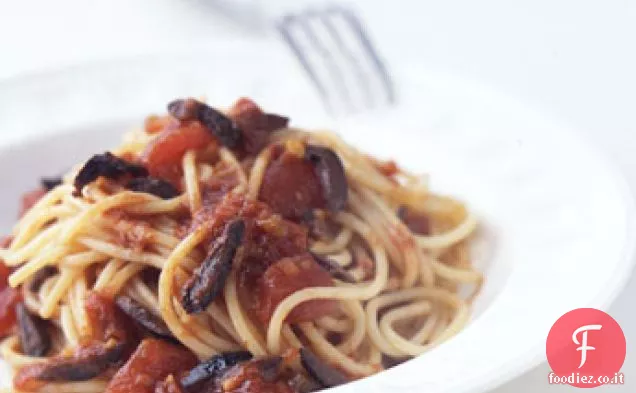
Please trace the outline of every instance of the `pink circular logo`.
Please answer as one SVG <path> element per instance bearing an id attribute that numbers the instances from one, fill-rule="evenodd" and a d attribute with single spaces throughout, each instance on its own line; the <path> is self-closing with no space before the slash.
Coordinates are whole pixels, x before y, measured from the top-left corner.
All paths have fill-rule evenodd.
<path id="1" fill-rule="evenodd" d="M 626 342 L 624 334 L 620 326 L 611 316 L 604 312 L 593 308 L 581 308 L 568 312 L 558 319 L 552 327 L 549 333 L 546 344 L 546 353 L 549 364 L 553 371 L 549 378 L 551 383 L 565 383 L 576 387 L 589 388 L 611 383 L 618 383 L 618 374 L 624 362 L 626 355 Z"/>

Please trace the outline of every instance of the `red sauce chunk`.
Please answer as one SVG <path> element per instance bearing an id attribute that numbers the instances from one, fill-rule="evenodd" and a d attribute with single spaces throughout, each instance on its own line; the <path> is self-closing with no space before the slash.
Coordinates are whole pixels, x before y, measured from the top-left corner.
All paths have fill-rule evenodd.
<path id="1" fill-rule="evenodd" d="M 228 112 L 228 116 L 233 119 L 242 131 L 243 147 L 246 153 L 251 154 L 255 154 L 268 144 L 269 132 L 266 128 L 266 124 L 263 124 L 265 115 L 263 111 L 252 100 L 245 98 L 240 98 Z"/>
<path id="2" fill-rule="evenodd" d="M 372 159 L 374 164 L 376 168 L 380 173 L 386 177 L 391 178 L 399 173 L 399 168 L 395 161 L 391 160 L 387 161 L 383 161 Z"/>
<path id="3" fill-rule="evenodd" d="M 171 123 L 176 121 L 170 116 L 161 116 L 151 115 L 146 118 L 144 126 L 146 133 L 151 134 L 159 133 L 169 126 Z"/>
<path id="4" fill-rule="evenodd" d="M 196 214 L 191 225 L 190 231 L 201 227 L 207 232 L 210 240 L 218 237 L 227 223 L 238 218 L 243 219 L 246 225 L 246 229 L 243 242 L 244 250 L 244 259 L 239 272 L 238 293 L 241 303 L 253 311 L 252 315 L 258 314 L 260 307 L 259 295 L 256 290 L 259 281 L 270 265 L 284 258 L 297 256 L 306 252 L 308 246 L 307 229 L 300 225 L 284 219 L 279 215 L 274 213 L 268 205 L 260 201 L 247 200 L 244 195 L 228 194 L 213 206 L 206 206 Z M 268 320 L 270 311 L 265 311 L 263 320 Z M 324 281 L 328 285 L 332 283 L 330 279 Z"/>
<path id="5" fill-rule="evenodd" d="M 126 364 L 121 368 L 110 382 L 105 393 L 153 393 L 169 375 L 177 375 L 190 369 L 197 364 L 197 359 L 190 351 L 182 347 L 157 339 L 145 339 L 138 347 Z"/>
<path id="6" fill-rule="evenodd" d="M 20 211 L 19 216 L 21 217 L 29 211 L 40 199 L 46 195 L 48 191 L 43 188 L 38 188 L 26 193 L 22 197 Z"/>
<path id="7" fill-rule="evenodd" d="M 0 248 L 2 248 L 6 249 L 10 247 L 14 239 L 14 237 L 12 236 L 6 236 L 0 239 Z"/>
<path id="8" fill-rule="evenodd" d="M 280 116 L 266 114 L 253 100 L 246 98 L 240 98 L 229 111 L 228 115 L 242 131 L 242 148 L 245 153 L 254 155 L 261 151 L 268 143 L 270 133 L 275 130 L 287 126 L 288 119 Z"/>
<path id="9" fill-rule="evenodd" d="M 215 141 L 213 135 L 202 125 L 197 121 L 191 121 L 179 122 L 175 120 L 174 123 L 170 123 L 154 140 L 150 142 L 142 154 L 141 158 L 142 162 L 150 172 L 151 176 L 167 180 L 171 182 L 175 185 L 179 185 L 181 174 L 181 161 L 185 153 L 189 150 L 193 150 L 203 149 Z"/>
<path id="10" fill-rule="evenodd" d="M 43 386 L 45 382 L 38 379 L 38 378 L 42 371 L 46 366 L 46 364 L 30 364 L 19 369 L 14 376 L 12 381 L 13 387 L 19 391 L 30 392 L 39 390 Z"/>
<path id="11" fill-rule="evenodd" d="M 8 335 L 13 332 L 16 322 L 16 316 L 15 307 L 21 300 L 20 292 L 8 285 L 8 278 L 10 274 L 9 268 L 0 262 L 0 337 Z"/>
<path id="12" fill-rule="evenodd" d="M 219 382 L 216 390 L 207 389 L 207 392 L 221 393 L 295 393 L 283 376 L 277 375 L 265 375 L 258 359 L 253 361 L 240 364 L 227 371 L 227 372 Z"/>
<path id="13" fill-rule="evenodd" d="M 115 305 L 113 300 L 110 296 L 96 292 L 91 292 L 88 296 L 85 302 L 85 307 L 90 323 L 92 331 L 90 337 L 83 337 L 84 345 L 91 343 L 103 343 L 113 339 L 120 343 L 127 343 L 133 346 L 136 340 L 136 332 L 133 324 L 123 312 Z"/>
<path id="14" fill-rule="evenodd" d="M 311 163 L 303 158 L 285 151 L 278 157 L 274 158 L 266 170 L 263 179 L 259 199 L 267 203 L 276 212 L 282 214 L 285 218 L 294 219 L 299 219 L 310 210 L 318 208 L 324 208 L 326 204 L 323 196 L 322 187 Z"/>
<path id="15" fill-rule="evenodd" d="M 197 228 L 203 228 L 208 232 L 211 239 L 216 238 L 230 221 L 239 218 L 244 220 L 247 228 L 244 242 L 248 259 L 253 257 L 266 266 L 280 258 L 297 255 L 307 249 L 307 231 L 304 227 L 284 219 L 279 215 L 275 214 L 267 205 L 259 201 L 247 200 L 244 195 L 228 194 L 216 205 L 204 208 L 196 214 L 191 225 L 191 231 Z"/>
<path id="16" fill-rule="evenodd" d="M 334 285 L 331 275 L 317 264 L 309 254 L 303 254 L 292 258 L 283 258 L 270 266 L 259 281 L 258 291 L 260 304 L 258 309 L 261 320 L 265 322 L 269 321 L 277 306 L 286 298 L 295 292 L 305 288 L 314 287 L 330 287 Z M 332 300 L 312 300 L 300 304 L 287 316 L 286 321 L 292 323 L 311 321 L 321 317 L 335 313 L 337 309 L 337 303 Z"/>
<path id="17" fill-rule="evenodd" d="M 115 222 L 114 228 L 115 232 L 114 241 L 118 244 L 125 248 L 134 250 L 138 252 L 143 251 L 153 240 L 150 224 L 145 220 L 137 219 L 132 217 L 122 210 L 117 209 L 113 209 L 106 213 L 107 216 L 112 218 Z"/>
<path id="18" fill-rule="evenodd" d="M 257 290 L 262 277 L 271 265 L 282 259 L 305 254 L 308 247 L 307 228 L 285 219 L 280 214 L 275 214 L 269 206 L 261 201 L 247 200 L 244 195 L 230 193 L 211 206 L 205 206 L 195 216 L 189 231 L 201 228 L 208 233 L 209 242 L 219 236 L 221 232 L 230 221 L 240 218 L 245 222 L 246 228 L 243 244 L 244 248 L 243 257 L 238 279 L 238 295 L 241 302 L 252 311 L 251 315 L 258 315 L 262 321 L 268 321 L 273 309 L 282 299 L 295 290 L 309 285 L 320 286 L 329 286 L 332 282 L 330 275 L 310 259 L 309 279 L 288 286 L 284 293 L 273 293 L 267 310 L 262 310 L 260 295 Z M 316 301 L 318 313 L 321 315 L 332 310 L 330 302 Z M 304 305 L 294 314 L 302 317 L 306 314 Z M 318 271 L 314 276 L 314 270 Z"/>
<path id="19" fill-rule="evenodd" d="M 254 217 L 255 222 L 252 231 L 249 246 L 248 257 L 258 259 L 263 265 L 268 266 L 272 263 L 282 258 L 294 256 L 306 251 L 308 246 L 308 236 L 307 229 L 293 222 L 283 219 L 279 214 L 274 214 L 270 208 L 261 202 L 251 200 L 248 204 L 254 208 L 254 213 L 257 213 Z"/>

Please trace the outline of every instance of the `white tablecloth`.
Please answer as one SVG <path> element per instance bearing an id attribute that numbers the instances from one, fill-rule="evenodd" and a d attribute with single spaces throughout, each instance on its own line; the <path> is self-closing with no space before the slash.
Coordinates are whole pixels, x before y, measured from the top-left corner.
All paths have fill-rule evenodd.
<path id="1" fill-rule="evenodd" d="M 636 190 L 636 118 L 633 114 L 636 107 L 636 51 L 633 46 L 636 35 L 636 2 L 627 0 L 540 0 L 521 2 L 501 0 L 390 1 L 372 0 L 349 0 L 360 9 L 380 48 L 390 62 L 413 61 L 483 81 L 577 127 L 616 160 Z M 273 39 L 236 23 L 231 3 L 248 10 L 263 8 L 268 18 L 279 14 L 291 4 L 298 7 L 299 1 L 281 0 L 54 0 L 0 0 L 0 78 L 89 61 L 145 53 L 163 52 L 191 47 L 205 47 L 206 42 L 238 35 L 259 39 Z M 636 279 L 632 278 L 625 292 L 611 308 L 611 313 L 621 324 L 627 336 L 628 356 L 624 369 L 626 384 L 621 390 L 636 391 L 636 363 L 631 359 L 636 353 L 636 316 L 629 301 L 636 298 Z M 548 366 L 544 365 L 496 390 L 495 393 L 513 393 L 540 392 L 551 389 L 565 391 L 574 389 L 547 385 Z"/>

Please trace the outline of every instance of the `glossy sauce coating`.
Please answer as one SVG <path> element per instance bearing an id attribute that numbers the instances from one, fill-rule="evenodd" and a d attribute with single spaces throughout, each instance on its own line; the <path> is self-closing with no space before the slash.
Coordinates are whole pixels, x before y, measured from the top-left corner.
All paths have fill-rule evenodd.
<path id="1" fill-rule="evenodd" d="M 91 326 L 91 336 L 81 338 L 84 343 L 104 343 L 111 340 L 124 344 L 133 349 L 137 339 L 137 333 L 131 320 L 115 305 L 114 300 L 110 296 L 96 292 L 91 292 L 88 296 L 85 302 L 85 307 Z"/>
<path id="2" fill-rule="evenodd" d="M 192 149 L 197 150 L 209 147 L 214 141 L 214 137 L 202 124 L 197 121 L 189 121 L 179 122 L 176 120 L 169 124 L 157 137 L 148 144 L 141 156 L 141 160 L 148 170 L 151 176 L 171 182 L 174 186 L 179 186 L 180 180 L 182 175 L 181 168 L 181 161 L 186 152 Z"/>
<path id="3" fill-rule="evenodd" d="M 21 295 L 19 291 L 9 286 L 7 281 L 10 274 L 10 270 L 7 266 L 0 262 L 0 337 L 6 336 L 14 331 L 16 320 L 16 312 L 15 307 L 21 300 Z"/>
<path id="4" fill-rule="evenodd" d="M 281 214 L 286 218 L 299 220 L 310 210 L 320 208 L 324 208 L 326 203 L 323 197 L 323 190 L 313 164 L 303 158 L 284 151 L 279 157 L 274 158 L 266 169 L 259 195 L 259 199 L 266 203 L 276 212 Z"/>
<path id="5" fill-rule="evenodd" d="M 170 375 L 177 375 L 193 367 L 197 362 L 196 357 L 188 350 L 181 346 L 174 345 L 159 339 L 144 339 L 125 365 L 120 369 L 110 382 L 105 393 L 153 393 L 157 385 L 163 381 Z"/>
<path id="6" fill-rule="evenodd" d="M 309 254 L 304 254 L 295 257 L 282 259 L 270 266 L 259 281 L 260 302 L 259 307 L 259 316 L 263 322 L 269 321 L 278 304 L 290 295 L 302 289 L 312 287 L 330 287 L 334 285 L 331 275 L 317 264 Z M 337 309 L 337 302 L 330 300 L 310 300 L 295 307 L 285 320 L 291 324 L 309 321 L 334 313 Z"/>
<path id="7" fill-rule="evenodd" d="M 270 133 L 275 130 L 287 127 L 289 119 L 285 117 L 272 114 L 266 114 L 253 100 L 246 98 L 241 98 L 233 105 L 228 114 L 242 131 L 242 144 L 241 149 L 248 154 L 257 154 L 267 145 Z"/>
<path id="8" fill-rule="evenodd" d="M 294 389 L 289 385 L 289 375 L 283 370 L 280 358 L 262 358 L 239 364 L 229 369 L 225 373 L 210 381 L 200 389 L 197 393 L 296 393 Z"/>

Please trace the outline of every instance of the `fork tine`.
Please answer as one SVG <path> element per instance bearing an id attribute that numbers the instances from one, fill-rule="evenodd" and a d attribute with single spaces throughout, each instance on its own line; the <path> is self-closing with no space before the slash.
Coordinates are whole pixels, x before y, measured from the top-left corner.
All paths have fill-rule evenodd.
<path id="1" fill-rule="evenodd" d="M 371 92 L 370 85 L 366 73 L 358 60 L 347 47 L 341 35 L 328 14 L 323 13 L 322 15 L 317 15 L 325 27 L 330 37 L 335 43 L 339 53 L 350 65 L 350 66 L 356 70 L 354 73 L 359 86 L 363 92 L 366 107 L 368 108 L 372 107 L 373 103 L 372 90 Z"/>
<path id="2" fill-rule="evenodd" d="M 381 88 L 386 97 L 385 101 L 392 105 L 395 101 L 394 86 L 386 66 L 366 33 L 361 21 L 351 10 L 340 6 L 336 6 L 317 11 L 306 11 L 299 14 L 285 16 L 275 25 L 287 45 L 288 45 L 316 88 L 327 110 L 333 114 L 338 108 L 337 103 L 344 104 L 350 112 L 361 108 L 356 106 L 345 77 L 354 78 L 359 88 L 355 90 L 357 99 L 363 98 L 366 108 L 373 107 L 374 100 L 373 86 Z M 370 78 L 377 79 L 378 83 L 371 83 Z M 365 67 L 361 61 L 369 65 Z"/>
<path id="3" fill-rule="evenodd" d="M 275 25 L 284 40 L 293 52 L 296 58 L 310 78 L 315 87 L 318 91 L 322 101 L 326 105 L 328 110 L 331 110 L 328 103 L 329 101 L 329 96 L 324 86 L 321 82 L 315 70 L 312 66 L 299 44 L 293 36 L 291 30 L 292 23 L 296 21 L 297 17 L 290 15 L 288 15 Z"/>
<path id="4" fill-rule="evenodd" d="M 333 6 L 329 11 L 333 13 L 340 13 L 349 23 L 349 24 L 357 35 L 367 55 L 368 55 L 381 78 L 384 86 L 388 102 L 392 104 L 395 103 L 395 91 L 393 82 L 386 66 L 365 31 L 365 29 L 357 16 L 349 9 L 339 6 Z"/>
<path id="5" fill-rule="evenodd" d="M 344 102 L 350 109 L 353 109 L 353 104 L 350 93 L 349 94 L 344 76 L 334 59 L 332 54 L 321 41 L 312 27 L 311 20 L 321 20 L 320 13 L 312 11 L 308 11 L 300 17 L 298 19 L 301 28 L 311 44 L 316 50 L 325 64 L 330 75 L 335 79 L 334 83 Z"/>

